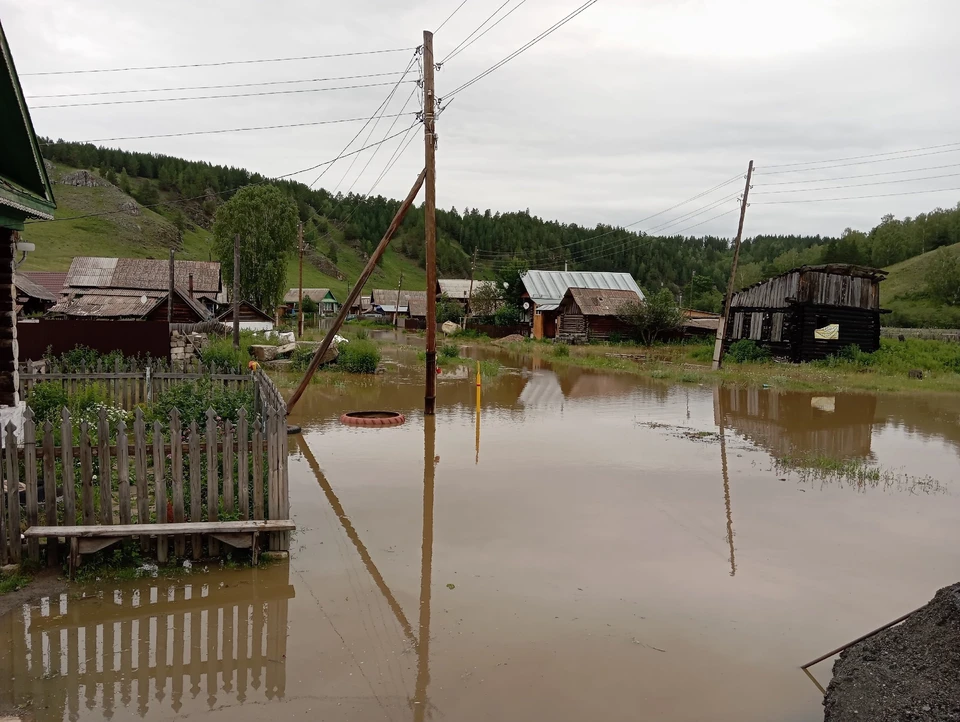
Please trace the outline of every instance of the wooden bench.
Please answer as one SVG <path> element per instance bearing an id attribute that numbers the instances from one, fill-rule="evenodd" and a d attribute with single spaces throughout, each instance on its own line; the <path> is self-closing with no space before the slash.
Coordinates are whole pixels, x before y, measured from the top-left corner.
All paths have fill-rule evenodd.
<path id="1" fill-rule="evenodd" d="M 71 580 L 80 563 L 81 555 L 97 552 L 112 545 L 125 538 L 136 537 L 207 534 L 235 548 L 248 548 L 252 550 L 254 565 L 259 561 L 259 537 L 262 533 L 291 531 L 295 529 L 293 520 L 250 520 L 244 521 L 166 523 L 156 523 L 113 525 L 71 526 L 32 526 L 23 533 L 24 538 L 53 538 L 62 537 L 70 541 L 69 571 Z"/>

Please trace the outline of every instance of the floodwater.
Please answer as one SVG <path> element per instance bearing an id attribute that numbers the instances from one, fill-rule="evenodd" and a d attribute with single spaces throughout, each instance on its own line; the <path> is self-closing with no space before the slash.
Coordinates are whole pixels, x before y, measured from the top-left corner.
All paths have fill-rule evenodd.
<path id="1" fill-rule="evenodd" d="M 46 600 L 0 619 L 0 714 L 18 706 L 36 720 L 127 718 L 382 720 L 656 720 L 660 722 L 812 722 L 822 719 L 821 694 L 799 665 L 918 606 L 960 575 L 960 547 L 954 541 L 960 498 L 956 476 L 960 439 L 960 397 L 790 393 L 683 386 L 577 369 L 551 369 L 547 359 L 524 362 L 490 350 L 466 352 L 500 360 L 500 374 L 484 380 L 478 408 L 473 366 L 447 368 L 439 378 L 437 416 L 422 417 L 422 370 L 412 349 L 386 352 L 387 374 L 333 385 L 313 385 L 291 418 L 305 433 L 291 438 L 290 481 L 296 531 L 290 562 L 240 572 L 200 567 L 175 582 L 150 579 L 86 591 L 87 597 Z M 784 468 L 811 456 L 863 461 L 884 471 L 863 481 Z M 408 416 L 402 427 L 367 430 L 339 425 L 343 411 L 393 409 Z M 830 677 L 830 661 L 811 669 L 824 686 Z"/>

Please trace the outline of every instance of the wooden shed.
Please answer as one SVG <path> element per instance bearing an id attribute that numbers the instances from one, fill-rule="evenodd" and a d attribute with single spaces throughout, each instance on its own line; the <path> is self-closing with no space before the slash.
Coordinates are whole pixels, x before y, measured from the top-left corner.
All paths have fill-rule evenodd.
<path id="1" fill-rule="evenodd" d="M 619 318 L 620 308 L 627 303 L 641 301 L 640 295 L 631 290 L 579 288 L 568 288 L 562 299 L 559 308 L 557 339 L 571 343 L 587 343 L 591 341 L 607 340 L 613 335 L 628 336 L 631 328 Z"/>
<path id="2" fill-rule="evenodd" d="M 733 343 L 742 339 L 751 339 L 770 349 L 775 356 L 799 362 L 821 359 L 838 352 L 845 347 L 855 345 L 867 352 L 878 350 L 880 343 L 880 299 L 879 284 L 887 275 L 887 271 L 846 264 L 831 264 L 796 268 L 735 293 L 731 300 L 730 317 L 724 340 L 724 352 Z"/>
<path id="3" fill-rule="evenodd" d="M 274 321 L 267 313 L 258 308 L 248 301 L 243 300 L 238 303 L 239 313 L 240 328 L 245 330 L 260 331 L 272 330 L 275 326 Z M 233 305 L 231 304 L 228 308 L 217 317 L 217 320 L 228 325 L 232 325 L 234 320 Z"/>

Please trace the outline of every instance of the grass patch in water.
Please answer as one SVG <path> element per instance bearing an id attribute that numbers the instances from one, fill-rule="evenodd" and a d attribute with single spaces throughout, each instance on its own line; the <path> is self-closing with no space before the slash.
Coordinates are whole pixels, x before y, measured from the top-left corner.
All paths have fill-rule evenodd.
<path id="1" fill-rule="evenodd" d="M 19 569 L 15 572 L 6 576 L 0 577 L 0 595 L 18 591 L 26 586 L 32 580 L 31 576 L 27 574 L 22 570 Z"/>
<path id="2" fill-rule="evenodd" d="M 929 476 L 918 477 L 901 470 L 892 470 L 870 464 L 862 459 L 840 459 L 821 454 L 808 453 L 795 456 L 789 456 L 774 460 L 774 468 L 778 474 L 795 474 L 801 482 L 844 483 L 860 491 L 865 491 L 869 488 L 880 488 L 887 490 L 907 491 L 911 493 L 946 493 L 946 489 L 935 479 Z"/>
<path id="3" fill-rule="evenodd" d="M 499 361 L 491 359 L 479 361 L 481 376 L 487 378 L 492 378 L 497 376 L 501 373 L 502 367 Z"/>

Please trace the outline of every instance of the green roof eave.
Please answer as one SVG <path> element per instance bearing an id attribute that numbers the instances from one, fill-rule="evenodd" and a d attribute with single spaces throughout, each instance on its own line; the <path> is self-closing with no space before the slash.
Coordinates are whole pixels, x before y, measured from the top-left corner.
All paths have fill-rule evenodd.
<path id="1" fill-rule="evenodd" d="M 54 197 L 27 106 L 3 28 L 0 23 L 0 135 L 4 142 L 3 153 L 0 153 L 0 211 L 5 216 L 23 214 L 25 218 L 49 219 L 56 205 Z"/>

